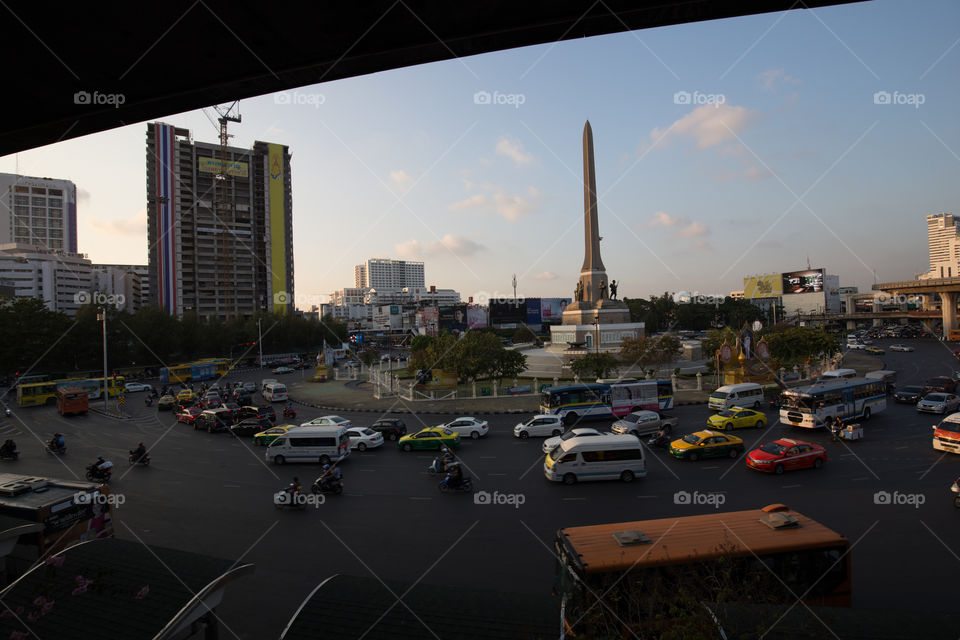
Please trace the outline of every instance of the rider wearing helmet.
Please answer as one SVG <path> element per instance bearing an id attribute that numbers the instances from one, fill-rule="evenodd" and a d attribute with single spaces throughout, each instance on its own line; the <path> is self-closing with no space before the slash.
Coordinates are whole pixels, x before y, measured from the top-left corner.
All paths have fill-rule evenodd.
<path id="1" fill-rule="evenodd" d="M 147 452 L 143 442 L 139 442 L 138 447 L 134 450 L 130 451 L 131 455 L 134 459 L 134 460 L 138 462 L 142 461 Z"/>
<path id="2" fill-rule="evenodd" d="M 49 448 L 52 450 L 56 450 L 65 448 L 65 442 L 63 436 L 59 433 L 55 433 L 49 444 Z"/>
<path id="3" fill-rule="evenodd" d="M 459 462 L 453 461 L 448 463 L 446 467 L 448 481 L 452 486 L 457 487 L 463 482 L 463 473 Z"/>

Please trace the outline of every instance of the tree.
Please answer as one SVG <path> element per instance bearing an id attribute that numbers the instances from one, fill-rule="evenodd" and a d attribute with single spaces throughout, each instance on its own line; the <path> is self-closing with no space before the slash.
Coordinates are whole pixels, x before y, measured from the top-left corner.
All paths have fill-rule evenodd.
<path id="1" fill-rule="evenodd" d="M 504 348 L 499 352 L 498 356 L 493 374 L 499 382 L 504 378 L 515 378 L 522 374 L 527 368 L 527 356 L 518 351 Z"/>
<path id="2" fill-rule="evenodd" d="M 627 338 L 621 342 L 620 359 L 629 366 L 638 366 L 644 370 L 651 368 L 656 370 L 664 365 L 674 362 L 682 353 L 682 345 L 679 339 L 669 334 L 651 337 Z"/>
<path id="3" fill-rule="evenodd" d="M 835 337 L 822 329 L 802 326 L 804 327 L 792 327 L 779 331 L 771 331 L 763 335 L 772 356 L 785 365 L 800 364 L 812 359 L 831 356 L 838 352 L 839 346 Z"/>
<path id="4" fill-rule="evenodd" d="M 571 369 L 574 374 L 581 378 L 606 378 L 610 374 L 615 374 L 618 370 L 620 363 L 616 356 L 610 353 L 605 352 L 595 353 L 589 353 L 574 360 L 570 364 Z"/>
<path id="5" fill-rule="evenodd" d="M 650 361 L 654 369 L 658 370 L 665 365 L 675 362 L 682 354 L 682 344 L 680 340 L 674 336 L 667 334 L 650 338 L 651 345 L 650 352 Z"/>
<path id="6" fill-rule="evenodd" d="M 621 341 L 620 358 L 628 367 L 638 366 L 645 371 L 651 361 L 651 347 L 650 338 L 644 336 L 636 338 L 625 338 Z"/>
<path id="7" fill-rule="evenodd" d="M 362 363 L 369 367 L 370 367 L 375 363 L 379 361 L 380 355 L 380 350 L 371 347 L 363 350 L 359 353 L 358 357 Z"/>

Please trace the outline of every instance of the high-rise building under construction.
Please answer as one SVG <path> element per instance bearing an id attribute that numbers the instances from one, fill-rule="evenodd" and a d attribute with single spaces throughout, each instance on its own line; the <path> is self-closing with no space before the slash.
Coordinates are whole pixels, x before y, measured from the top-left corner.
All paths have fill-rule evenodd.
<path id="1" fill-rule="evenodd" d="M 148 123 L 146 141 L 148 249 L 152 300 L 169 313 L 179 316 L 191 311 L 204 318 L 247 317 L 259 311 L 288 313 L 293 311 L 294 293 L 293 287 L 291 157 L 288 146 L 256 141 L 251 150 L 193 141 L 189 130 L 161 123 Z"/>

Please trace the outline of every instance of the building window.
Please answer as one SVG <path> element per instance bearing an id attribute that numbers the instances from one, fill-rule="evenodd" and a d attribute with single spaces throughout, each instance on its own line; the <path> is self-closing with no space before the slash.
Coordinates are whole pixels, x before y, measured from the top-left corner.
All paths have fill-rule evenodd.
<path id="1" fill-rule="evenodd" d="M 29 193 L 29 187 L 25 186 L 15 186 L 15 192 L 18 193 Z"/>
<path id="2" fill-rule="evenodd" d="M 32 189 L 32 193 L 35 194 L 46 194 L 47 192 L 46 188 L 37 187 L 33 187 Z"/>
<path id="3" fill-rule="evenodd" d="M 46 197 L 41 197 L 35 196 L 31 198 L 32 206 L 36 207 L 40 207 L 42 208 L 46 206 Z"/>
<path id="4" fill-rule="evenodd" d="M 56 208 L 58 209 L 62 208 L 62 198 L 48 198 L 48 207 L 52 208 Z"/>
<path id="5" fill-rule="evenodd" d="M 17 195 L 15 198 L 15 205 L 29 205 L 29 197 L 25 196 Z M 18 186 L 18 190 L 20 189 Z"/>

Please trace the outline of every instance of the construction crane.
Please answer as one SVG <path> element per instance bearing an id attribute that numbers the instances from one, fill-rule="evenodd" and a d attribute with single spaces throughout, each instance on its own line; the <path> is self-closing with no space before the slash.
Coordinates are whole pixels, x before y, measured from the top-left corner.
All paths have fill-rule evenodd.
<path id="1" fill-rule="evenodd" d="M 239 99 L 227 105 L 214 105 L 220 127 L 220 164 L 216 176 L 215 211 L 221 225 L 217 291 L 217 297 L 221 299 L 226 319 L 237 314 L 236 301 L 233 290 L 236 285 L 236 264 L 233 253 L 233 230 L 230 225 L 236 221 L 230 190 L 228 143 L 231 136 L 228 132 L 228 122 L 240 123 Z"/>

